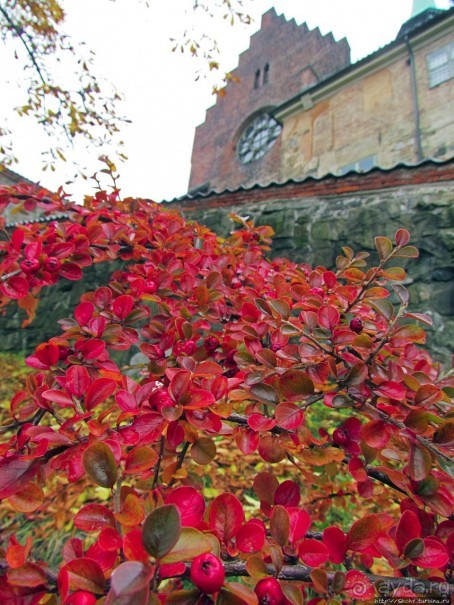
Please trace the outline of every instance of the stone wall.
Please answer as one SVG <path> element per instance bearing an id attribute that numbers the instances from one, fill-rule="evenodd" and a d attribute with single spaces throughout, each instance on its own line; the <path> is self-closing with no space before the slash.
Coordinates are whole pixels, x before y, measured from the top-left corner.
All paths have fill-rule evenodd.
<path id="1" fill-rule="evenodd" d="M 420 258 L 402 262 L 407 268 L 407 285 L 411 294 L 411 310 L 430 314 L 434 322 L 433 329 L 428 328 L 428 344 L 435 357 L 447 363 L 452 353 L 454 336 L 454 181 L 451 167 L 451 180 L 417 184 L 411 182 L 424 176 L 424 170 L 416 171 L 404 167 L 388 172 L 375 170 L 367 175 L 353 175 L 349 178 L 332 178 L 245 191 L 245 190 L 192 200 L 188 199 L 172 204 L 180 208 L 187 218 L 196 220 L 223 235 L 232 230 L 233 225 L 228 216 L 230 212 L 249 217 L 259 224 L 271 225 L 276 232 L 272 252 L 272 256 L 286 256 L 296 261 L 333 268 L 342 246 L 348 245 L 356 251 L 367 250 L 376 261 L 374 237 L 382 234 L 392 239 L 396 230 L 401 226 L 411 231 L 412 243 L 420 249 Z M 376 185 L 374 179 L 381 180 L 381 189 Z"/>
<path id="2" fill-rule="evenodd" d="M 106 284 L 108 278 L 121 264 L 113 263 L 96 264 L 84 270 L 85 275 L 84 280 L 75 282 L 62 279 L 55 287 L 45 288 L 41 291 L 36 316 L 32 323 L 25 328 L 21 328 L 22 322 L 27 315 L 13 303 L 8 306 L 4 315 L 0 316 L 0 351 L 30 354 L 36 345 L 54 336 L 58 336 L 61 332 L 58 321 L 71 315 L 81 296 L 85 292 Z"/>

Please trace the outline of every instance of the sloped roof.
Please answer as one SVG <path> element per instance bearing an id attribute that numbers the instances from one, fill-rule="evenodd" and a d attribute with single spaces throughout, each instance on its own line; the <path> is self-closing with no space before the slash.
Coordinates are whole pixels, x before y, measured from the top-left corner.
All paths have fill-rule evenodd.
<path id="1" fill-rule="evenodd" d="M 452 165 L 454 169 L 454 157 L 446 159 L 438 159 L 434 158 L 428 159 L 415 163 L 409 163 L 401 162 L 387 168 L 376 166 L 366 171 L 359 171 L 353 170 L 341 175 L 329 172 L 321 176 L 307 176 L 300 178 L 293 178 L 283 181 L 272 181 L 266 184 L 258 183 L 247 186 L 241 186 L 235 189 L 227 188 L 221 191 L 213 189 L 206 191 L 198 191 L 192 194 L 189 193 L 170 200 L 164 200 L 165 203 L 175 203 L 193 200 L 202 200 L 205 198 L 218 197 L 227 194 L 265 190 L 269 188 L 280 189 L 292 184 L 302 184 L 307 183 L 322 182 L 329 179 L 340 181 L 354 175 L 361 177 L 374 173 L 379 173 L 388 174 L 401 169 L 405 169 L 411 171 L 415 171 L 422 168 Z"/>

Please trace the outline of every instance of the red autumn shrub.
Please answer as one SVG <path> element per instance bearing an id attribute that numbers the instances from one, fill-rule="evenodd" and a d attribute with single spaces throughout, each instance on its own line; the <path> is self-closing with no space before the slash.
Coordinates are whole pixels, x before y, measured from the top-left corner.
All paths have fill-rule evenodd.
<path id="1" fill-rule="evenodd" d="M 378 265 L 367 267 L 366 255 L 344 247 L 334 270 L 265 257 L 272 231 L 238 219 L 242 228 L 225 239 L 163 207 L 144 200 L 119 200 L 117 194 L 99 193 L 81 206 L 63 203 L 61 196 L 23 186 L 0 189 L 0 207 L 12 203 L 66 213 L 66 218 L 16 227 L 0 243 L 1 306 L 17 301 L 33 320 L 39 291 L 63 279 L 81 280 L 85 267 L 97 262 L 124 261 L 105 285 L 83 295 L 71 318 L 62 318 L 60 334 L 37 347 L 26 363 L 35 370 L 11 401 L 10 418 L 1 428 L 0 495 L 6 505 L 30 518 L 56 496 L 56 476 L 73 486 L 99 486 L 74 514 L 75 535 L 63 546 L 59 570 L 33 557 L 33 535 L 23 544 L 12 534 L 0 551 L 0 602 L 43 604 L 57 591 L 61 604 L 190 604 L 215 602 L 235 605 L 325 603 L 372 599 L 374 594 L 407 597 L 417 594 L 451 594 L 454 545 L 452 454 L 454 442 L 453 382 L 419 345 L 426 339 L 420 323 L 431 323 L 428 316 L 409 312 L 404 270 L 392 261 L 417 257 L 406 230 L 399 228 L 393 240 L 377 236 Z M 347 528 L 329 520 L 332 503 L 351 509 L 353 519 Z M 122 367 L 116 362 L 118 352 L 142 353 L 143 362 Z M 327 421 L 314 432 L 313 421 L 324 409 Z"/>

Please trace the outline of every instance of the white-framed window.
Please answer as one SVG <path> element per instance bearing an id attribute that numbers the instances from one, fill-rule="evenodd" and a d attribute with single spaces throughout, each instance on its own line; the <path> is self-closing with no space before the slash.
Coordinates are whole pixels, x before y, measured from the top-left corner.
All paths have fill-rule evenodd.
<path id="1" fill-rule="evenodd" d="M 257 160 L 264 156 L 274 144 L 282 129 L 282 125 L 273 118 L 273 117 L 266 113 L 262 113 L 256 117 L 247 125 L 242 134 L 237 147 L 238 156 L 241 163 L 246 164 Z"/>
<path id="2" fill-rule="evenodd" d="M 357 172 L 365 172 L 373 168 L 376 164 L 376 155 L 371 155 L 363 158 L 355 162 L 350 163 L 343 166 L 338 170 L 338 174 L 342 176 L 352 171 Z"/>
<path id="3" fill-rule="evenodd" d="M 429 77 L 429 87 L 431 88 L 437 86 L 454 77 L 454 43 L 451 43 L 427 55 L 427 62 Z"/>

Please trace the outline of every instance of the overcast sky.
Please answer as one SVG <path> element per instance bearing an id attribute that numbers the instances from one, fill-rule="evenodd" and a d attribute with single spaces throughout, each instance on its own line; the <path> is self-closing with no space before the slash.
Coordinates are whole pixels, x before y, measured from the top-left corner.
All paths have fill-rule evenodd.
<path id="1" fill-rule="evenodd" d="M 139 0 L 66 0 L 67 16 L 66 31 L 95 51 L 97 71 L 115 84 L 126 97 L 121 110 L 133 121 L 123 132 L 128 162 L 119 166 L 122 194 L 147 197 L 160 201 L 184 194 L 187 190 L 194 128 L 204 120 L 205 111 L 215 100 L 211 92 L 213 80 L 209 78 L 194 79 L 200 64 L 186 56 L 172 52 L 170 38 L 177 38 L 194 21 L 191 12 L 192 0 L 149 0 L 149 9 Z M 331 31 L 337 40 L 347 37 L 355 61 L 373 52 L 394 39 L 401 24 L 411 16 L 412 0 L 252 0 L 247 9 L 254 19 L 252 26 L 229 26 L 224 22 L 215 29 L 211 23 L 198 24 L 199 30 L 205 28 L 217 39 L 221 49 L 221 68 L 225 71 L 235 68 L 239 53 L 248 47 L 249 38 L 260 26 L 260 15 L 273 6 L 288 19 L 295 18 L 298 24 L 305 20 L 310 28 L 319 27 L 323 35 Z M 21 160 L 14 170 L 51 188 L 64 183 L 74 171 L 63 164 L 57 164 L 55 174 L 42 173 L 40 166 L 40 134 L 31 124 L 9 122 L 15 133 L 16 153 Z M 91 184 L 76 182 L 65 187 L 77 197 L 90 192 Z M 93 150 L 92 154 L 83 158 L 93 172 L 99 167 L 96 159 L 99 151 Z M 0 110 L 15 96 L 3 83 Z M 438 8 L 448 8 L 450 0 L 436 0 Z M 12 82 L 12 71 L 7 75 Z"/>

